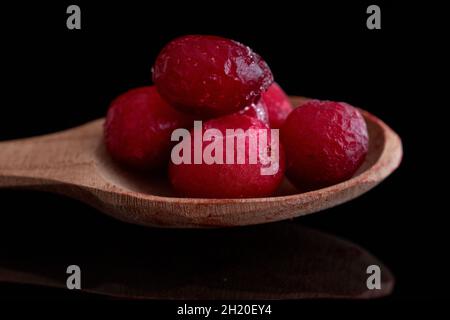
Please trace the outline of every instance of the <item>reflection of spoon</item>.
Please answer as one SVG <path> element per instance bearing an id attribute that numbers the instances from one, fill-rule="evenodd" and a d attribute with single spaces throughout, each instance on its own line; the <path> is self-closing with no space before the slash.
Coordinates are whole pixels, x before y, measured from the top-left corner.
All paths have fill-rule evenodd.
<path id="1" fill-rule="evenodd" d="M 0 246 L 0 281 L 31 284 L 65 288 L 68 275 L 64 272 L 69 264 L 80 265 L 82 277 L 82 291 L 127 298 L 176 299 L 290 299 L 313 298 L 368 298 L 388 295 L 393 289 L 394 280 L 389 270 L 382 263 L 359 246 L 324 233 L 312 230 L 291 222 L 285 222 L 241 228 L 202 230 L 176 229 L 169 230 L 138 228 L 130 225 L 101 223 L 101 240 L 93 228 L 79 237 L 72 238 L 81 225 L 92 224 L 92 215 L 87 214 L 85 220 L 63 232 L 54 225 L 47 225 L 30 233 L 46 234 L 47 238 L 33 237 L 32 243 L 17 244 L 2 242 Z M 381 268 L 381 290 L 368 290 L 367 285 L 367 268 L 372 264 Z M 47 240 L 58 237 L 58 243 Z M 14 226 L 9 225 L 8 229 L 21 229 Z M 62 253 L 60 243 L 64 244 Z M 17 219 L 18 225 L 23 223 Z"/>
<path id="2" fill-rule="evenodd" d="M 389 127 L 380 120 L 367 112 L 363 111 L 369 129 L 370 147 L 367 159 L 357 175 L 348 181 L 326 188 L 301 194 L 286 183 L 281 189 L 278 196 L 252 199 L 197 199 L 176 197 L 167 185 L 166 181 L 159 178 L 146 178 L 136 176 L 124 171 L 111 162 L 103 148 L 102 137 L 102 127 L 103 119 L 91 122 L 83 126 L 57 133 L 33 138 L 4 142 L 0 143 L 0 187 L 25 187 L 60 193 L 78 199 L 95 207 L 105 213 L 127 222 L 151 226 L 170 227 L 218 227 L 257 224 L 291 218 L 322 210 L 350 200 L 364 193 L 379 183 L 398 167 L 402 156 L 402 148 L 400 139 Z M 292 98 L 294 106 L 300 104 L 305 98 Z"/>

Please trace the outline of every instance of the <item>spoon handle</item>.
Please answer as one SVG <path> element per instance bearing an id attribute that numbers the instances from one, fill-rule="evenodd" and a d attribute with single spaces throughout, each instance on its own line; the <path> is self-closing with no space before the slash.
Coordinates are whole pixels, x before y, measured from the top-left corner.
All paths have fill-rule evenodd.
<path id="1" fill-rule="evenodd" d="M 93 132 L 92 125 L 88 124 L 77 128 L 51 134 L 29 138 L 0 142 L 0 187 L 33 187 L 51 184 L 58 182 L 76 182 L 80 167 L 93 164 L 94 160 L 94 154 L 93 150 L 99 143 L 99 136 L 98 132 Z"/>
<path id="2" fill-rule="evenodd" d="M 37 170 L 44 168 L 44 163 L 49 164 L 51 159 L 50 154 L 42 146 L 40 142 L 41 138 L 25 138 L 27 139 L 22 139 L 3 142 L 0 143 L 0 187 L 12 187 L 25 185 L 29 182 L 31 183 L 32 178 L 37 176 Z"/>

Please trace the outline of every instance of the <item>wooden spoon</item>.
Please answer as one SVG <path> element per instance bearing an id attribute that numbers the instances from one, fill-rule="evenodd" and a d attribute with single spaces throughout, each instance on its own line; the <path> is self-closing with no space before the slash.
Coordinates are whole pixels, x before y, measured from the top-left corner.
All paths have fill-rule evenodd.
<path id="1" fill-rule="evenodd" d="M 370 144 L 369 152 L 365 162 L 355 176 L 349 180 L 323 189 L 301 193 L 285 180 L 277 195 L 271 197 L 242 199 L 202 199 L 177 197 L 170 188 L 166 179 L 159 177 L 145 177 L 124 170 L 111 161 L 104 148 L 102 139 L 104 118 L 94 121 L 82 126 L 57 133 L 37 137 L 4 142 L 0 142 L 0 187 L 22 187 L 54 192 L 75 198 L 88 204 L 107 214 L 123 221 L 149 226 L 168 227 L 219 227 L 258 224 L 291 218 L 312 213 L 335 206 L 359 196 L 377 185 L 399 166 L 402 156 L 402 144 L 397 134 L 379 119 L 365 111 L 361 110 L 368 125 Z M 305 101 L 305 98 L 291 97 L 292 103 L 297 106 Z"/>

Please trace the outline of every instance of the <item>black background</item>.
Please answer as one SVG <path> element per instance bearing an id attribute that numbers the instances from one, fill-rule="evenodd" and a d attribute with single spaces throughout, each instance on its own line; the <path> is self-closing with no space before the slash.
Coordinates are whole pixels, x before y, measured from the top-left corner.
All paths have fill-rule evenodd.
<path id="1" fill-rule="evenodd" d="M 366 7 L 373 2 L 302 2 L 295 5 L 280 2 L 247 4 L 224 2 L 155 5 L 122 1 L 116 4 L 74 1 L 82 10 L 82 30 L 66 29 L 66 8 L 71 3 L 39 4 L 23 3 L 1 7 L 1 70 L 2 86 L 0 122 L 0 141 L 52 132 L 75 126 L 104 115 L 111 99 L 130 88 L 151 83 L 150 69 L 157 53 L 166 42 L 179 35 L 194 33 L 219 35 L 235 39 L 250 46 L 268 62 L 278 83 L 290 94 L 348 102 L 365 109 L 380 117 L 399 133 L 404 143 L 404 158 L 400 168 L 380 186 L 354 201 L 317 214 L 298 219 L 294 222 L 313 227 L 350 240 L 369 250 L 391 268 L 397 281 L 394 293 L 387 300 L 448 297 L 448 271 L 446 240 L 445 210 L 439 206 L 439 180 L 444 179 L 441 169 L 444 144 L 436 139 L 445 137 L 440 122 L 444 105 L 435 105 L 430 98 L 441 89 L 431 84 L 444 67 L 437 62 L 442 53 L 434 45 L 444 39 L 437 28 L 439 8 L 424 4 L 372 1 L 382 8 L 382 30 L 366 29 Z M 73 242 L 82 241 L 83 234 L 94 234 L 105 225 L 123 235 L 136 232 L 146 232 L 145 228 L 122 225 L 73 200 L 54 195 L 22 191 L 0 190 L 1 211 L 0 238 L 3 248 L 10 250 L 24 250 L 37 238 L 52 246 L 59 245 L 62 253 L 70 243 L 58 243 L 58 236 L 73 235 Z M 80 297 L 66 292 L 0 284 L 1 297 Z M 427 84 L 433 91 L 425 92 Z"/>

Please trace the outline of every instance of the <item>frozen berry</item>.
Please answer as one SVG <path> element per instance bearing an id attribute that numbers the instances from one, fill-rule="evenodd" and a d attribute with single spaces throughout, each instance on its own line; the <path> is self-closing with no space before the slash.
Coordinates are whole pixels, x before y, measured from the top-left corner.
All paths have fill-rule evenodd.
<path id="1" fill-rule="evenodd" d="M 239 114 L 248 115 L 246 116 L 254 117 L 260 120 L 266 124 L 269 125 L 269 120 L 267 107 L 263 100 L 261 98 L 257 103 L 253 103 L 240 111 L 239 110 Z"/>
<path id="2" fill-rule="evenodd" d="M 278 140 L 272 135 L 268 126 L 256 118 L 237 114 L 227 116 L 207 121 L 199 132 L 207 133 L 209 129 L 216 129 L 223 135 L 214 139 L 223 149 L 221 160 L 213 162 L 206 162 L 205 153 L 211 146 L 211 141 L 202 142 L 200 151 L 203 155 L 203 159 L 199 165 L 194 163 L 194 156 L 195 150 L 193 132 L 190 137 L 191 146 L 190 163 L 174 164 L 173 157 L 169 167 L 170 180 L 173 188 L 183 195 L 193 197 L 216 198 L 243 198 L 269 196 L 276 190 L 283 178 L 285 166 L 284 159 L 284 152 Z M 230 134 L 226 135 L 227 129 L 242 129 L 240 133 Z M 256 147 L 255 142 L 262 138 L 263 133 L 267 138 L 266 143 L 259 142 L 260 146 Z M 221 154 L 216 150 L 210 153 L 215 156 Z M 228 141 L 234 141 L 234 145 L 229 145 L 227 150 Z M 254 129 L 250 132 L 245 133 L 246 129 Z M 265 173 L 263 168 L 268 169 Z M 257 155 L 261 152 L 261 156 Z"/>
<path id="3" fill-rule="evenodd" d="M 269 118 L 270 126 L 273 128 L 281 128 L 281 127 L 288 116 L 293 109 L 293 107 L 290 101 L 288 96 L 286 94 L 277 83 L 273 83 L 266 92 L 262 93 L 262 99 L 267 107 Z"/>
<path id="4" fill-rule="evenodd" d="M 286 151 L 287 165 L 286 173 L 289 179 L 300 189 L 307 190 L 324 187 L 341 182 L 352 177 L 363 162 L 368 151 L 368 133 L 365 121 L 360 112 L 355 108 L 345 103 L 327 101 L 311 100 L 292 111 L 281 130 L 281 139 Z"/>
<path id="5" fill-rule="evenodd" d="M 259 100 L 262 92 L 266 90 L 273 81 L 273 76 L 268 66 L 261 57 L 249 48 L 235 41 L 215 36 L 197 35 L 188 35 L 176 39 L 167 44 L 158 55 L 153 70 L 153 80 L 162 96 L 175 107 L 200 116 L 211 117 L 233 113 Z"/>
<path id="6" fill-rule="evenodd" d="M 181 113 L 173 108 L 161 98 L 154 86 L 148 86 L 133 89 L 117 97 L 111 104 L 107 114 L 104 129 L 104 134 L 106 146 L 112 158 L 123 164 L 135 169 L 144 170 L 157 168 L 167 164 L 169 157 L 172 144 L 170 136 L 173 130 L 180 127 L 192 128 L 193 120 L 190 116 Z"/>

